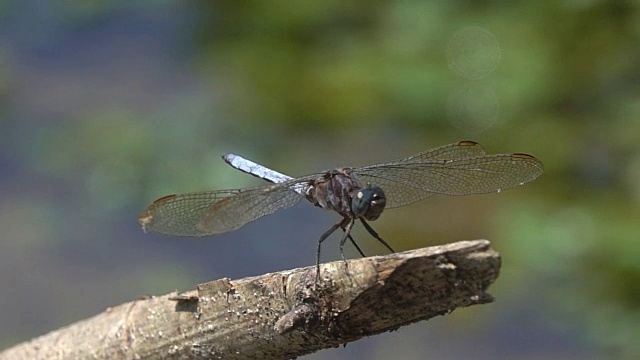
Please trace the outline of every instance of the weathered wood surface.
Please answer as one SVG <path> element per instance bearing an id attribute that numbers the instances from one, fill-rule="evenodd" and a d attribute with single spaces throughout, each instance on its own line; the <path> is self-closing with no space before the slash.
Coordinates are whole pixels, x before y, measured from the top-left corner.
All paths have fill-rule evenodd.
<path id="1" fill-rule="evenodd" d="M 315 266 L 236 280 L 222 279 L 199 285 L 195 291 L 140 299 L 111 308 L 100 314 L 0 352 L 0 360 L 11 359 L 222 359 L 279 359 L 290 358 L 351 342 L 363 337 L 393 330 L 408 324 L 448 313 L 457 308 L 492 302 L 493 298 L 485 291 L 499 275 L 500 258 L 487 240 L 475 240 L 425 248 L 383 256 L 348 260 L 348 272 L 343 261 L 323 264 L 321 268 L 321 282 L 315 287 Z"/>

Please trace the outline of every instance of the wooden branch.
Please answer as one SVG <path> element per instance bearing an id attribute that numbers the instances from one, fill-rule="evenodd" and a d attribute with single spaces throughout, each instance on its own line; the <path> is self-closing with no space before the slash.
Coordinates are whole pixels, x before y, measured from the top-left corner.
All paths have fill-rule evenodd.
<path id="1" fill-rule="evenodd" d="M 377 257 L 371 257 L 348 261 L 348 273 L 344 262 L 340 261 L 321 265 L 321 282 L 315 286 L 315 266 L 231 281 L 223 279 L 199 285 L 196 290 L 181 294 L 172 294 L 141 299 L 111 308 L 102 313 L 1 352 L 0 359 L 180 359 L 204 358 L 245 359 L 251 358 L 270 359 L 291 358 L 356 340 L 362 337 L 396 329 L 401 326 L 451 312 L 456 308 L 492 302 L 493 298 L 484 291 L 498 276 L 501 259 L 486 240 L 460 242 Z"/>

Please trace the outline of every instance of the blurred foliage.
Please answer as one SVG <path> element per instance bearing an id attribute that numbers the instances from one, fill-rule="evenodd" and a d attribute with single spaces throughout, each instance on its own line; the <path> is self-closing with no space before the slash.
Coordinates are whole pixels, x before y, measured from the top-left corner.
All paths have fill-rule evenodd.
<path id="1" fill-rule="evenodd" d="M 0 123 L 0 165 L 3 169 L 0 218 L 5 240 L 0 243 L 0 270 L 14 272 L 25 288 L 45 288 L 62 309 L 78 317 L 77 308 L 66 303 L 65 292 L 85 291 L 80 272 L 108 266 L 116 279 L 113 292 L 127 275 L 121 300 L 128 299 L 138 283 L 151 283 L 163 293 L 162 279 L 178 285 L 190 270 L 184 265 L 166 270 L 161 259 L 149 259 L 148 247 L 136 245 L 135 213 L 149 200 L 168 193 L 256 184 L 255 179 L 234 173 L 217 156 L 233 150 L 295 176 L 333 166 L 388 160 L 465 138 L 481 141 L 489 152 L 530 152 L 545 162 L 546 173 L 533 184 L 501 196 L 437 200 L 398 214 L 387 213 L 381 231 L 403 239 L 485 237 L 491 239 L 504 258 L 504 268 L 495 290 L 533 308 L 538 300 L 549 306 L 537 311 L 548 327 L 567 327 L 613 358 L 636 358 L 640 333 L 640 246 L 638 242 L 640 209 L 640 10 L 634 1 L 475 2 L 367 1 L 201 1 L 184 4 L 166 1 L 129 2 L 125 1 L 0 2 L 0 40 Z M 38 325 L 21 322 L 19 314 L 7 314 L 4 322 L 22 323 L 15 333 L 31 337 Z M 34 273 L 30 268 L 41 266 L 46 254 L 64 264 L 53 270 Z M 50 327 L 60 326 L 55 314 L 39 321 Z M 107 282 L 108 273 L 88 272 Z M 401 247 L 426 245 L 407 240 Z M 45 305 L 34 297 L 31 308 Z M 516 288 L 532 297 L 509 292 Z M 124 265 L 109 262 L 117 256 Z M 51 284 L 64 284 L 56 291 Z"/>
<path id="2" fill-rule="evenodd" d="M 604 346 L 625 344 L 634 348 L 640 332 L 627 317 L 636 318 L 640 312 L 640 245 L 637 238 L 640 229 L 633 219 L 639 219 L 638 135 L 640 131 L 640 14 L 634 2 L 602 1 L 573 1 L 501 4 L 484 2 L 469 6 L 447 2 L 387 1 L 323 2 L 301 1 L 287 7 L 271 0 L 251 4 L 234 2 L 204 2 L 199 41 L 204 51 L 203 66 L 232 75 L 242 95 L 235 99 L 254 109 L 244 121 L 251 121 L 257 112 L 263 121 L 280 122 L 297 131 L 309 129 L 309 122 L 327 132 L 341 131 L 345 127 L 403 127 L 426 134 L 451 126 L 446 106 L 456 85 L 464 81 L 447 71 L 444 51 L 452 33 L 470 23 L 486 27 L 498 40 L 504 54 L 492 78 L 480 80 L 500 98 L 502 129 L 494 129 L 501 141 L 514 146 L 524 140 L 547 164 L 548 170 L 543 182 L 550 198 L 523 222 L 504 220 L 514 227 L 504 238 L 513 240 L 512 250 L 539 273 L 552 278 L 564 273 L 562 284 L 553 290 L 559 306 L 581 319 Z M 463 87 L 461 99 L 474 94 Z M 600 309 L 611 316 L 603 316 L 590 308 Z M 480 98 L 483 104 L 494 100 L 490 98 Z"/>

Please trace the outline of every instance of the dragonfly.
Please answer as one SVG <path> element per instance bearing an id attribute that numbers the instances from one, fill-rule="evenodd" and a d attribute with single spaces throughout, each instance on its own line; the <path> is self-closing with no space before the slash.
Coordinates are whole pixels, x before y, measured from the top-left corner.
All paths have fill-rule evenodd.
<path id="1" fill-rule="evenodd" d="M 483 147 L 474 141 L 465 140 L 424 151 L 402 159 L 361 167 L 341 167 L 300 177 L 292 177 L 278 172 L 235 154 L 223 154 L 223 160 L 236 169 L 273 183 L 269 185 L 247 188 L 194 192 L 164 196 L 156 200 L 145 208 L 137 218 L 144 231 L 150 231 L 179 236 L 208 236 L 237 230 L 246 224 L 282 209 L 294 206 L 304 198 L 316 206 L 338 213 L 342 217 L 318 238 L 316 258 L 316 276 L 319 277 L 321 244 L 339 228 L 344 231 L 339 243 L 341 255 L 345 260 L 343 248 L 348 238 L 361 255 L 365 255 L 350 234 L 354 224 L 359 220 L 367 231 L 391 252 L 393 248 L 367 223 L 378 219 L 384 210 L 409 205 L 438 194 L 457 196 L 498 192 L 523 185 L 538 178 L 544 171 L 543 163 L 533 156 L 523 153 L 501 154 L 487 154 Z"/>

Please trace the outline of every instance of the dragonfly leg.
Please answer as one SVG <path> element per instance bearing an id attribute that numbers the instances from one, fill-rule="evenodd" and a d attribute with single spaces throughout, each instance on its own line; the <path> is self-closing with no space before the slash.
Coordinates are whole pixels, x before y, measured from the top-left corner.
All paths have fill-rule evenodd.
<path id="1" fill-rule="evenodd" d="M 389 246 L 387 242 L 380 237 L 377 233 L 366 221 L 361 218 L 360 219 L 361 221 L 367 231 L 382 244 L 389 250 L 393 253 L 395 253 L 395 251 Z"/>
<path id="2" fill-rule="evenodd" d="M 339 243 L 341 256 L 345 265 L 345 267 L 347 275 L 349 275 L 348 264 L 345 257 L 343 249 L 347 238 L 349 237 L 353 242 L 353 240 L 350 236 L 350 232 L 355 222 L 353 219 L 349 219 L 348 218 L 348 222 L 346 225 L 342 224 L 344 226 L 341 226 L 344 231 L 344 233 Z M 343 221 L 347 220 L 347 218 L 346 217 Z"/>
<path id="3" fill-rule="evenodd" d="M 351 236 L 350 232 L 347 237 L 357 250 L 362 257 L 366 257 L 366 256 L 363 252 L 359 246 L 355 241 L 355 239 Z M 342 229 L 345 233 L 346 231 L 346 229 L 343 225 Z"/>
<path id="4" fill-rule="evenodd" d="M 322 242 L 328 238 L 334 231 L 345 226 L 344 222 L 349 219 L 345 217 L 337 222 L 330 228 L 324 233 L 322 235 L 318 241 L 317 253 L 316 262 L 316 284 L 319 280 L 320 276 L 320 262 L 321 246 Z"/>
<path id="5" fill-rule="evenodd" d="M 355 241 L 353 237 L 352 237 L 349 233 L 348 238 L 350 241 L 354 246 L 362 257 L 366 257 L 366 256 L 363 252 L 359 246 Z"/>

